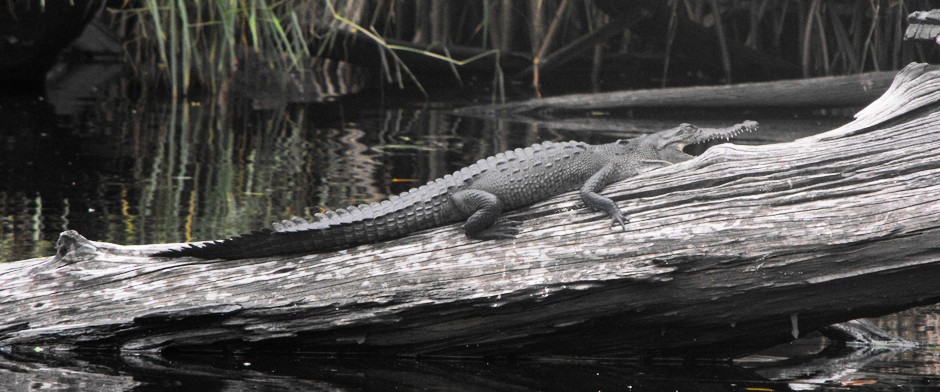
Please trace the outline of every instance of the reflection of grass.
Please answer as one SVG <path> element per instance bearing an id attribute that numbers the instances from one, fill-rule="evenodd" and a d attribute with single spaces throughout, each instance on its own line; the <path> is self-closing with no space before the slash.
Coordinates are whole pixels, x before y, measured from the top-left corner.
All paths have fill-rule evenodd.
<path id="1" fill-rule="evenodd" d="M 349 147 L 343 139 L 363 132 L 326 128 L 312 129 L 305 110 L 254 111 L 234 109 L 218 101 L 196 104 L 183 100 L 176 104 L 134 105 L 115 97 L 116 105 L 99 105 L 100 118 L 113 119 L 114 129 L 99 137 L 75 138 L 76 148 L 92 153 L 86 148 L 94 145 L 96 156 L 81 170 L 88 175 L 83 180 L 67 183 L 68 192 L 47 194 L 0 193 L 0 261 L 54 255 L 53 244 L 62 230 L 75 229 L 92 240 L 126 244 L 144 244 L 219 239 L 269 226 L 272 222 L 297 216 L 309 216 L 308 207 L 315 208 L 323 200 L 372 198 L 377 191 L 370 184 L 368 190 L 361 187 L 363 179 L 370 179 L 375 166 L 360 154 L 346 155 Z M 49 190 L 64 184 L 50 184 Z"/>
<path id="2" fill-rule="evenodd" d="M 55 243 L 43 240 L 42 234 L 43 220 L 48 217 L 43 217 L 43 199 L 41 195 L 28 196 L 22 193 L 9 194 L 5 192 L 0 192 L 0 262 L 13 260 L 13 255 L 26 255 L 30 257 L 38 257 L 47 255 Z"/>
<path id="3" fill-rule="evenodd" d="M 269 226 L 271 222 L 298 216 L 310 216 L 309 209 L 325 202 L 344 202 L 355 199 L 372 199 L 378 191 L 371 182 L 375 164 L 362 154 L 349 154 L 350 149 L 365 149 L 354 140 L 363 133 L 355 130 L 311 129 L 304 109 L 259 112 L 234 110 L 218 102 L 209 102 L 196 106 L 184 102 L 164 107 L 162 112 L 139 115 L 139 121 L 129 121 L 151 131 L 140 135 L 142 139 L 133 149 L 139 152 L 135 166 L 144 169 L 134 171 L 139 177 L 134 180 L 141 187 L 135 200 L 129 201 L 139 213 L 132 226 L 135 234 L 122 233 L 125 239 L 132 237 L 141 243 L 186 242 L 194 240 L 220 239 Z M 122 231 L 130 225 L 120 225 Z"/>

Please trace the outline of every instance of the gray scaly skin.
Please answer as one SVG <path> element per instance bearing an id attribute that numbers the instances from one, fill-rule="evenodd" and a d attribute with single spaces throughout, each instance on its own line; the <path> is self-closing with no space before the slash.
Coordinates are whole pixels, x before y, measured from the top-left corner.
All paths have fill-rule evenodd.
<path id="1" fill-rule="evenodd" d="M 226 240 L 157 253 L 157 257 L 180 257 L 189 256 L 207 259 L 238 259 L 329 251 L 406 236 L 417 231 L 454 222 L 465 221 L 463 227 L 468 237 L 483 240 L 513 238 L 518 232 L 518 222 L 500 218 L 500 213 L 534 203 L 579 188 L 582 200 L 589 207 L 607 214 L 612 220 L 612 225 L 618 224 L 625 227 L 627 220 L 612 200 L 597 193 L 608 184 L 634 176 L 640 173 L 688 160 L 693 157 L 682 152 L 684 146 L 720 138 L 728 139 L 743 131 L 754 131 L 759 124 L 747 121 L 728 128 L 704 129 L 687 124 L 652 134 L 601 145 L 590 145 L 580 142 L 547 142 L 502 153 L 477 162 L 452 174 L 379 203 L 349 207 L 315 215 L 316 219 L 310 222 L 299 218 L 274 224 L 274 229 L 262 230 Z"/>

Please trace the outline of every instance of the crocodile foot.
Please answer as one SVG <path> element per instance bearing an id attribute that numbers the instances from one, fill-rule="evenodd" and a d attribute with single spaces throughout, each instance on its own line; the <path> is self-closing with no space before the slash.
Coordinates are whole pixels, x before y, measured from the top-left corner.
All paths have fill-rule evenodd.
<path id="1" fill-rule="evenodd" d="M 519 221 L 508 219 L 500 219 L 494 224 L 488 228 L 471 236 L 470 238 L 484 240 L 507 239 L 513 239 L 521 231 L 517 227 L 522 223 Z"/>
<path id="2" fill-rule="evenodd" d="M 627 232 L 626 225 L 629 221 L 629 219 L 623 216 L 622 212 L 618 209 L 614 209 L 610 214 L 611 220 L 611 228 L 618 224 L 622 226 L 625 232 L 626 230 Z"/>

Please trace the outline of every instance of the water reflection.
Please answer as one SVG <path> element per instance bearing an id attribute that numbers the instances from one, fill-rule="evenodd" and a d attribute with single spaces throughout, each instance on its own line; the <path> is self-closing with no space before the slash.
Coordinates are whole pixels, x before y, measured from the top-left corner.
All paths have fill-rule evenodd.
<path id="1" fill-rule="evenodd" d="M 159 356 L 148 354 L 131 355 L 15 353 L 0 352 L 0 386 L 17 390 L 28 388 L 78 390 L 143 391 L 196 390 L 200 388 L 242 391 L 322 390 L 341 391 L 431 390 L 438 391 L 595 391 L 599 390 L 732 391 L 843 390 L 847 388 L 881 391 L 886 390 L 935 388 L 940 378 L 905 358 L 925 355 L 929 350 L 910 349 L 830 347 L 818 353 L 781 359 L 735 363 L 647 363 L 630 360 L 604 359 L 548 358 L 495 359 L 477 358 L 412 358 L 312 355 L 260 355 L 246 356 L 235 353 L 194 353 Z"/>

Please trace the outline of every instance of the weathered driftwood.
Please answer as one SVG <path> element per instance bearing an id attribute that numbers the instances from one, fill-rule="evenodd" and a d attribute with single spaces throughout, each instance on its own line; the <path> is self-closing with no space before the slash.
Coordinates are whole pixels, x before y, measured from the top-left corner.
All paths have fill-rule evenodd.
<path id="1" fill-rule="evenodd" d="M 567 95 L 509 103 L 466 107 L 455 110 L 456 115 L 487 115 L 555 110 L 592 110 L 643 107 L 800 107 L 819 107 L 862 106 L 872 102 L 887 90 L 894 78 L 895 71 L 851 75 L 717 86 L 706 86 L 642 90 L 631 90 L 600 93 Z"/>
<path id="2" fill-rule="evenodd" d="M 762 146 L 717 145 L 696 159 L 611 185 L 606 191 L 629 215 L 627 230 L 611 228 L 605 215 L 582 209 L 575 193 L 561 195 L 510 215 L 525 221 L 516 240 L 480 242 L 466 239 L 456 224 L 426 231 L 406 238 L 327 254 L 234 261 L 156 260 L 143 256 L 168 245 L 122 246 L 87 241 L 71 231 L 63 234 L 57 257 L 0 264 L 0 346 L 16 348 L 43 346 L 151 350 L 190 345 L 246 346 L 253 349 L 381 352 L 398 354 L 509 355 L 645 355 L 736 356 L 786 341 L 827 325 L 940 301 L 935 278 L 940 271 L 940 73 L 910 65 L 881 100 L 859 113 L 857 120 L 841 128 L 790 143 Z"/>
<path id="3" fill-rule="evenodd" d="M 921 41 L 930 41 L 940 43 L 937 38 L 940 38 L 940 8 L 928 11 L 917 11 L 910 14 L 907 19 L 908 25 L 904 37 L 905 40 Z"/>

